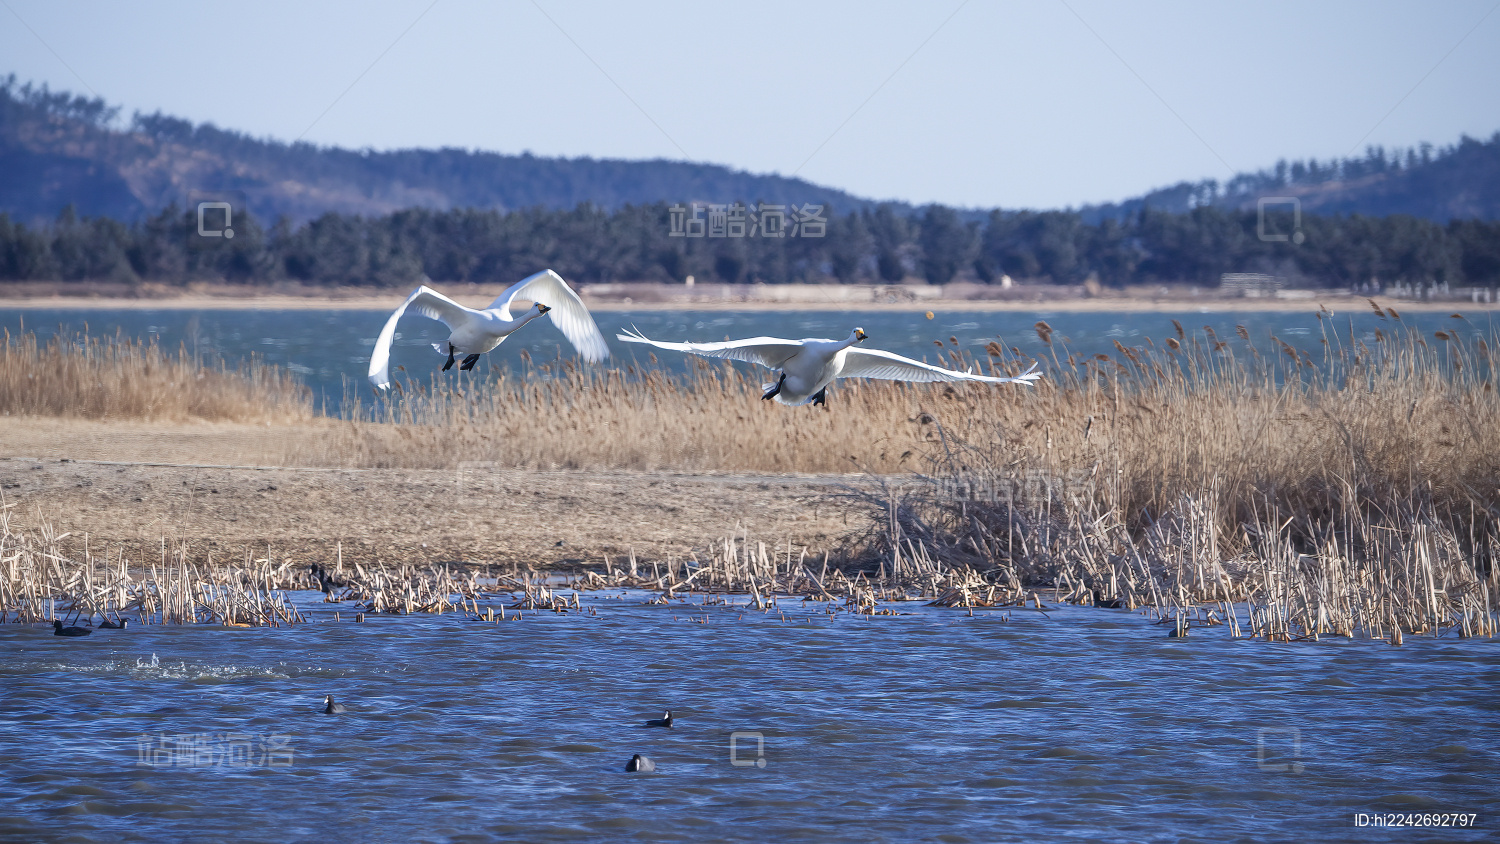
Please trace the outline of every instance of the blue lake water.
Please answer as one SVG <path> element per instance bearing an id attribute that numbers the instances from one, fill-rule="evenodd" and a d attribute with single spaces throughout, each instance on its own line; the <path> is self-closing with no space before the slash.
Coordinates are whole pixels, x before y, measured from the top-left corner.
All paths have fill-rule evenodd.
<path id="1" fill-rule="evenodd" d="M 39 625 L 0 625 L 0 840 L 471 841 L 998 841 L 1494 840 L 1500 802 L 1500 647 L 1494 641 L 1410 636 L 1401 649 L 1359 639 L 1286 644 L 1230 640 L 1220 627 L 1175 640 L 1137 613 L 1068 607 L 1006 614 L 908 606 L 896 617 L 827 616 L 786 599 L 786 620 L 728 607 L 644 606 L 644 595 L 583 597 L 600 615 L 538 613 L 497 626 L 448 615 L 332 622 L 331 609 L 299 595 L 314 623 L 283 630 L 140 626 L 68 640 Z M 1037 356 L 1045 350 L 1031 326 L 1043 318 L 1080 353 L 1104 352 L 1173 334 L 1171 318 L 1230 337 L 1237 323 L 1318 353 L 1321 326 L 1312 313 L 991 313 L 795 312 L 639 312 L 598 312 L 605 334 L 633 325 L 655 337 L 709 340 L 748 335 L 841 336 L 860 324 L 876 346 L 921 358 L 950 336 L 975 352 L 993 338 Z M 348 381 L 362 390 L 370 346 L 386 314 L 355 311 L 0 311 L 0 326 L 153 337 L 236 361 L 252 354 L 289 368 L 334 400 Z M 1378 832 L 1357 826 L 1359 816 L 1393 812 L 1478 813 L 1478 828 Z M 439 324 L 414 317 L 404 324 L 394 361 L 420 373 L 442 364 L 426 344 L 443 336 Z M 518 369 L 520 350 L 547 361 L 565 341 L 546 323 L 528 327 L 490 357 Z M 1406 315 L 1424 334 L 1460 323 L 1444 314 Z M 634 752 L 654 758 L 656 774 L 625 774 L 621 768 Z M 678 722 L 670 732 L 638 726 L 670 706 Z M 1356 311 L 1352 330 L 1365 338 L 1388 324 Z M 317 714 L 326 693 L 351 707 L 344 717 Z M 620 366 L 638 358 L 612 342 Z M 662 353 L 661 366 L 682 367 L 680 357 Z"/>
<path id="2" fill-rule="evenodd" d="M 788 337 L 844 337 L 857 325 L 869 332 L 868 346 L 936 361 L 936 342 L 954 338 L 969 353 L 982 355 L 985 344 L 996 340 L 1036 357 L 1049 354 L 1033 327 L 1041 319 L 1055 328 L 1054 343 L 1066 337 L 1070 348 L 1082 354 L 1113 353 L 1115 340 L 1130 347 L 1175 336 L 1173 318 L 1191 332 L 1209 326 L 1222 338 L 1233 338 L 1236 326 L 1243 325 L 1256 340 L 1268 343 L 1271 333 L 1319 358 L 1324 329 L 1373 341 L 1375 329 L 1390 331 L 1394 323 L 1376 318 L 1367 306 L 1342 312 L 1321 324 L 1312 305 L 1306 312 L 1191 312 L 1127 313 L 938 311 L 931 321 L 921 312 L 817 310 L 791 311 L 597 311 L 594 316 L 609 341 L 615 366 L 646 362 L 646 348 L 617 342 L 614 334 L 633 325 L 654 339 L 709 341 L 761 335 Z M 366 380 L 370 350 L 389 312 L 337 310 L 32 309 L 0 311 L 0 327 L 15 332 L 23 326 L 45 337 L 58 331 L 154 338 L 170 349 L 180 344 L 236 363 L 253 354 L 268 362 L 289 367 L 335 408 L 350 384 L 352 396 L 368 396 Z M 411 373 L 435 372 L 444 360 L 430 346 L 448 336 L 440 322 L 409 315 L 401 324 L 391 361 Z M 544 319 L 522 329 L 486 356 L 486 364 L 520 370 L 522 349 L 541 362 L 573 354 L 564 337 Z M 1437 329 L 1489 332 L 1489 315 L 1474 315 L 1472 325 L 1431 312 L 1403 314 L 1403 321 L 1429 335 Z M 685 366 L 685 356 L 660 352 L 657 365 L 679 370 Z"/>
<path id="3" fill-rule="evenodd" d="M 0 840 L 432 841 L 1000 841 L 1494 840 L 1500 801 L 1500 649 L 1491 641 L 1411 636 L 1401 649 L 1358 639 L 1282 645 L 1229 639 L 1219 627 L 1176 640 L 1136 613 L 1084 608 L 976 613 L 912 606 L 895 618 L 830 617 L 785 598 L 786 620 L 737 607 L 644 606 L 645 596 L 584 595 L 600 615 L 539 613 L 494 625 L 455 614 L 332 622 L 332 609 L 303 594 L 314 623 L 281 630 L 155 626 L 60 639 L 40 625 L 0 624 Z M 1479 830 L 1380 831 L 1356 827 L 1357 815 L 1379 812 L 1477 812 Z M 656 774 L 625 774 L 622 768 L 635 752 L 655 760 Z M 327 693 L 350 706 L 347 716 L 318 714 Z M 640 726 L 667 707 L 677 723 L 668 731 Z"/>

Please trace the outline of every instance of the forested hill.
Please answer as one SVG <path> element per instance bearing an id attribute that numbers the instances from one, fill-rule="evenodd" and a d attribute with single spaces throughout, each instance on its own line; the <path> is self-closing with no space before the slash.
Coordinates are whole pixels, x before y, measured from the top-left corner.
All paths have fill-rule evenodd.
<path id="1" fill-rule="evenodd" d="M 609 210 L 626 204 L 753 201 L 826 204 L 843 211 L 871 208 L 875 203 L 798 179 L 746 173 L 718 165 L 658 160 L 646 161 L 550 158 L 449 149 L 376 152 L 280 143 L 159 114 L 136 116 L 126 124 L 107 103 L 17 84 L 14 77 L 0 81 L 0 210 L 19 220 L 51 218 L 71 203 L 79 214 L 135 221 L 185 198 L 191 190 L 240 190 L 257 216 L 269 222 L 284 214 L 299 223 L 327 212 L 381 216 L 405 208 L 570 209 L 587 202 Z"/>
<path id="2" fill-rule="evenodd" d="M 1304 213 L 1377 216 L 1400 214 L 1441 222 L 1459 219 L 1500 220 L 1500 131 L 1485 142 L 1464 136 L 1458 143 L 1438 150 L 1427 144 L 1405 150 L 1370 147 L 1362 156 L 1324 161 L 1280 161 L 1274 168 L 1237 176 L 1223 184 L 1215 180 L 1180 183 L 1127 201 L 1079 209 L 1085 221 L 1094 222 L 1109 218 L 1120 220 L 1146 206 L 1179 214 L 1204 204 L 1231 210 L 1254 210 L 1262 197 L 1297 197 Z"/>
<path id="3" fill-rule="evenodd" d="M 266 140 L 161 114 L 136 115 L 127 123 L 106 102 L 17 84 L 13 76 L 0 82 L 0 212 L 22 221 L 51 220 L 70 203 L 78 214 L 135 222 L 185 199 L 191 190 L 240 190 L 257 218 L 269 222 L 285 214 L 295 225 L 329 212 L 377 217 L 404 209 L 569 210 L 584 202 L 611 212 L 628 204 L 757 202 L 829 205 L 835 214 L 875 210 L 876 202 L 798 179 L 747 173 L 716 165 L 686 162 L 548 158 L 451 149 L 372 152 Z M 1305 213 L 1322 215 L 1409 216 L 1440 222 L 1461 219 L 1500 220 L 1500 135 L 1483 142 L 1466 137 L 1448 148 L 1370 149 L 1360 157 L 1326 161 L 1280 162 L 1273 168 L 1220 181 L 1185 182 L 1121 202 L 1078 209 L 1083 222 L 1122 221 L 1146 208 L 1179 214 L 1207 204 L 1228 211 L 1254 210 L 1262 196 L 1297 196 Z M 956 210 L 963 221 L 980 225 L 988 214 L 977 210 Z M 901 203 L 886 203 L 894 212 L 909 216 L 918 210 Z"/>

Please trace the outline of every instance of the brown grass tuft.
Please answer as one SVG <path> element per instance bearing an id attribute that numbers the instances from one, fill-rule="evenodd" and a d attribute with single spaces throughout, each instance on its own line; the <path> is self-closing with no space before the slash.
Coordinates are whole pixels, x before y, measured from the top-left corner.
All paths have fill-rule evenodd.
<path id="1" fill-rule="evenodd" d="M 7 415 L 162 421 L 208 420 L 263 421 L 301 421 L 313 417 L 311 391 L 285 370 L 253 361 L 232 371 L 221 364 L 206 364 L 182 348 L 174 354 L 163 351 L 155 342 L 144 343 L 124 338 L 103 339 L 87 336 L 55 337 L 42 346 L 31 332 L 13 336 L 6 332 L 0 351 L 0 409 Z"/>

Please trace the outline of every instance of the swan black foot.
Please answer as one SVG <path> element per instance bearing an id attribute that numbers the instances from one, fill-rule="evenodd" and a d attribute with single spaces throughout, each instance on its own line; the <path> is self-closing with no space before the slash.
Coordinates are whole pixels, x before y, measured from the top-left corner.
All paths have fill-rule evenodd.
<path id="1" fill-rule="evenodd" d="M 450 353 L 441 371 L 447 371 L 454 366 L 456 357 L 456 351 L 453 345 L 449 344 Z"/>
<path id="2" fill-rule="evenodd" d="M 762 396 L 762 400 L 770 400 L 776 397 L 779 393 L 784 385 L 786 375 L 783 371 L 776 385 Z"/>
<path id="3" fill-rule="evenodd" d="M 459 367 L 460 371 L 471 371 L 481 356 L 482 355 L 476 353 L 467 356 Z"/>
<path id="4" fill-rule="evenodd" d="M 826 401 L 826 387 L 821 389 L 812 397 L 811 404 L 814 406 L 825 405 Z"/>

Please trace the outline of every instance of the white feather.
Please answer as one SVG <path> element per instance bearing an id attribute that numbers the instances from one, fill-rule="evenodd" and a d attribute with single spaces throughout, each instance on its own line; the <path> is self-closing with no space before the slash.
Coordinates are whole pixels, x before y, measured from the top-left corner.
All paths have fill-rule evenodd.
<path id="1" fill-rule="evenodd" d="M 865 336 L 858 328 L 844 341 L 815 338 L 793 340 L 765 337 L 710 343 L 675 342 L 651 340 L 636 330 L 617 335 L 619 340 L 708 357 L 751 362 L 782 371 L 785 378 L 765 384 L 767 392 L 781 384 L 776 400 L 791 405 L 805 404 L 836 379 L 854 377 L 920 382 L 951 381 L 975 381 L 989 383 L 1015 383 L 1029 385 L 1041 377 L 1034 364 L 1027 372 L 1015 377 L 986 376 L 931 365 L 885 351 L 853 348 Z"/>
<path id="2" fill-rule="evenodd" d="M 540 315 L 535 305 L 519 317 L 513 316 L 510 309 L 513 301 L 521 296 L 549 308 L 547 314 L 584 359 L 591 362 L 606 360 L 609 355 L 607 344 L 587 308 L 561 277 L 551 270 L 543 270 L 512 286 L 487 309 L 479 310 L 468 308 L 425 286 L 420 286 L 391 314 L 376 341 L 369 368 L 369 379 L 378 389 L 389 387 L 389 356 L 397 322 L 408 311 L 440 321 L 451 330 L 446 342 L 433 345 L 439 353 L 480 354 L 490 351 L 521 326 Z"/>

